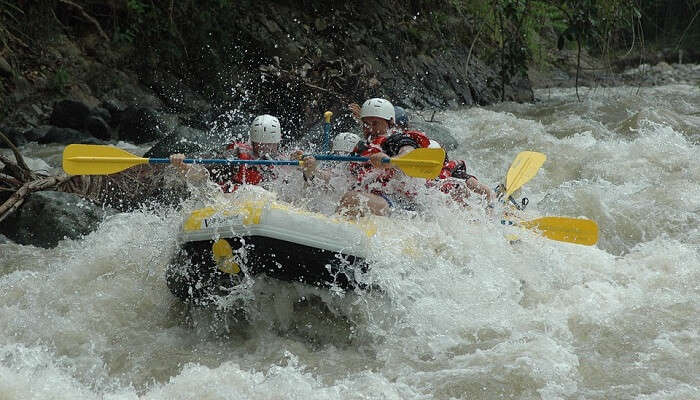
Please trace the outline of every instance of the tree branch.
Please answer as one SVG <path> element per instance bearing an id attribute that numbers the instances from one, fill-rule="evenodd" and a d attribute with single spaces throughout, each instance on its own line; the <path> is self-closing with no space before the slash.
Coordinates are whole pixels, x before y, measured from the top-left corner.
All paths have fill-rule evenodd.
<path id="1" fill-rule="evenodd" d="M 5 141 L 12 151 L 15 157 L 18 166 L 28 171 L 30 171 L 29 167 L 26 164 L 21 154 L 12 142 L 5 134 L 0 131 L 0 138 L 4 141 Z"/>
<path id="2" fill-rule="evenodd" d="M 4 171 L 9 175 L 17 179 L 22 182 L 25 182 L 34 179 L 31 172 L 27 169 L 23 169 L 13 162 L 4 156 L 0 154 L 0 160 L 5 166 Z"/>
<path id="3" fill-rule="evenodd" d="M 0 182 L 13 186 L 18 187 L 22 185 L 22 181 L 19 180 L 9 175 L 4 174 L 0 174 Z"/>
<path id="4" fill-rule="evenodd" d="M 33 192 L 47 189 L 55 187 L 71 178 L 72 177 L 66 175 L 64 176 L 58 176 L 44 177 L 24 184 L 0 206 L 0 222 L 3 220 L 13 212 L 23 203 L 27 195 Z"/>

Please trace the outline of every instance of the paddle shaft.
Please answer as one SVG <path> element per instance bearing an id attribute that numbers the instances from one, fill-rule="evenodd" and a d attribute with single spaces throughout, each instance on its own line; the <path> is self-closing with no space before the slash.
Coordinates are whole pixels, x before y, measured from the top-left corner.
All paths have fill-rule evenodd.
<path id="1" fill-rule="evenodd" d="M 293 160 L 255 160 L 225 159 L 184 159 L 183 162 L 190 164 L 215 164 L 236 165 L 240 164 L 253 165 L 299 165 L 301 161 Z M 353 156 L 325 155 L 314 155 L 315 159 L 321 161 L 337 161 L 360 162 L 369 162 L 369 157 Z M 166 163 L 170 163 L 169 158 L 149 158 L 148 162 L 152 164 Z M 391 159 L 387 157 L 382 159 L 383 163 L 387 164 L 391 163 Z"/>
<path id="2" fill-rule="evenodd" d="M 324 142 L 323 149 L 326 153 L 331 151 L 330 141 L 331 125 L 330 120 L 332 116 L 333 113 L 327 110 L 324 114 L 324 122 L 323 126 L 324 132 Z"/>
<path id="3" fill-rule="evenodd" d="M 369 157 L 355 156 L 329 155 L 327 154 L 314 154 L 313 156 L 316 160 L 323 161 L 348 161 L 361 162 L 365 162 L 369 161 Z M 382 161 L 386 163 L 390 162 L 390 158 L 386 158 Z"/>
<path id="4" fill-rule="evenodd" d="M 184 159 L 183 162 L 187 164 L 207 164 L 230 165 L 239 165 L 243 164 L 248 165 L 299 165 L 301 161 L 295 160 L 253 160 L 231 159 Z M 170 163 L 169 158 L 148 158 L 148 162 L 151 164 L 157 164 Z"/>

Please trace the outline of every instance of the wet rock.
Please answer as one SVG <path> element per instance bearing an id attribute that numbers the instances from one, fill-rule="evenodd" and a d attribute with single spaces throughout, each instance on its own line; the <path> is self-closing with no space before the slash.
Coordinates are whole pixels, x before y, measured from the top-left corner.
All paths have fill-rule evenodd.
<path id="1" fill-rule="evenodd" d="M 46 135 L 38 140 L 39 144 L 53 143 L 70 144 L 74 143 L 85 144 L 105 144 L 105 142 L 94 137 L 88 133 L 73 129 L 67 128 L 52 127 Z"/>
<path id="2" fill-rule="evenodd" d="M 234 142 L 247 140 L 248 126 L 241 125 L 237 125 L 228 128 L 225 132 L 204 131 L 184 126 L 177 127 L 172 133 L 152 147 L 144 156 L 147 157 L 167 157 L 172 154 L 180 153 L 185 154 L 190 157 L 217 157 L 223 153 L 227 145 Z"/>
<path id="3" fill-rule="evenodd" d="M 66 128 L 79 129 L 83 128 L 85 119 L 90 113 L 90 107 L 80 101 L 70 100 L 63 100 L 56 103 L 50 117 L 50 124 L 62 128 Z"/>
<path id="4" fill-rule="evenodd" d="M 0 234 L 0 244 L 9 244 L 14 243 L 13 241 L 8 238 L 4 235 Z"/>
<path id="5" fill-rule="evenodd" d="M 102 108 L 109 112 L 112 117 L 116 114 L 120 114 L 122 112 L 126 109 L 125 105 L 119 101 L 114 99 L 108 99 L 101 102 L 98 108 Z"/>
<path id="6" fill-rule="evenodd" d="M 162 118 L 154 109 L 146 107 L 129 107 L 120 115 L 119 130 L 119 139 L 139 144 L 161 139 L 165 137 L 167 133 L 167 126 Z"/>
<path id="7" fill-rule="evenodd" d="M 121 117 L 126 107 L 125 105 L 117 100 L 110 99 L 102 102 L 98 108 L 104 109 L 109 112 L 110 118 L 105 120 L 111 127 L 116 129 L 120 125 Z"/>
<path id="8" fill-rule="evenodd" d="M 449 130 L 440 124 L 421 121 L 411 121 L 409 124 L 409 128 L 418 130 L 423 132 L 431 139 L 436 141 L 447 151 L 455 149 L 459 144 Z"/>
<path id="9" fill-rule="evenodd" d="M 104 140 L 111 140 L 111 130 L 110 126 L 106 123 L 104 119 L 98 116 L 88 116 L 85 121 L 85 130 L 95 137 Z"/>
<path id="10" fill-rule="evenodd" d="M 38 141 L 45 137 L 54 126 L 48 125 L 40 125 L 42 126 L 35 127 L 24 132 L 24 136 L 30 141 Z"/>
<path id="11" fill-rule="evenodd" d="M 657 64 L 657 65 L 653 67 L 653 70 L 662 73 L 670 73 L 674 72 L 674 68 L 666 62 L 662 61 Z"/>
<path id="12" fill-rule="evenodd" d="M 165 107 L 169 108 L 175 112 L 188 112 L 203 111 L 210 108 L 209 104 L 181 80 L 170 73 L 165 72 L 155 71 L 151 76 L 145 77 L 145 83 L 158 94 Z"/>
<path id="13" fill-rule="evenodd" d="M 94 116 L 99 117 L 106 122 L 110 121 L 112 117 L 110 111 L 103 107 L 100 106 L 93 108 L 90 113 L 90 116 Z"/>
<path id="14" fill-rule="evenodd" d="M 50 191 L 44 191 L 31 194 L 19 209 L 0 224 L 0 233 L 5 235 L 10 239 L 20 244 L 49 248 L 54 247 L 65 238 L 76 239 L 93 231 L 110 211 L 106 211 L 73 194 Z"/>
<path id="15" fill-rule="evenodd" d="M 0 127 L 0 131 L 12 142 L 14 146 L 20 146 L 27 143 L 28 141 L 24 135 L 22 131 L 16 128 L 8 127 Z M 9 148 L 9 146 L 4 140 L 0 139 L 0 148 Z"/>

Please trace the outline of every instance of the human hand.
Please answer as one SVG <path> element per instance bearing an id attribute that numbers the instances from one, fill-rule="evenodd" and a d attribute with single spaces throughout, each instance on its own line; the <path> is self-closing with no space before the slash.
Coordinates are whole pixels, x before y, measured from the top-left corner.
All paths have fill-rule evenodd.
<path id="1" fill-rule="evenodd" d="M 171 164 L 179 170 L 183 172 L 186 171 L 189 167 L 184 163 L 184 159 L 186 158 L 184 154 L 178 153 L 179 154 L 174 154 L 169 156 L 170 164 Z"/>
<path id="2" fill-rule="evenodd" d="M 389 156 L 381 151 L 380 153 L 376 153 L 369 156 L 369 160 L 373 167 L 378 168 L 390 168 L 390 164 L 388 163 L 384 163 L 383 160 Z"/>
<path id="3" fill-rule="evenodd" d="M 302 158 L 302 169 L 305 177 L 309 178 L 313 177 L 317 166 L 317 160 L 312 156 L 307 156 Z"/>
<path id="4" fill-rule="evenodd" d="M 290 158 L 292 159 L 301 161 L 303 157 L 303 153 L 304 154 L 302 150 L 295 150 L 290 154 Z"/>

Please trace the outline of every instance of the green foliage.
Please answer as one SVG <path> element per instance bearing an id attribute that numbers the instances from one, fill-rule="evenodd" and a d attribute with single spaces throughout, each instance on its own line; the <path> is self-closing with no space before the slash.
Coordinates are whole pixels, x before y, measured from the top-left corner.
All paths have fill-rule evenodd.
<path id="1" fill-rule="evenodd" d="M 47 85 L 48 89 L 56 92 L 65 93 L 66 88 L 70 82 L 71 78 L 70 75 L 66 69 L 60 66 L 50 78 Z"/>
<path id="2" fill-rule="evenodd" d="M 132 44 L 138 35 L 145 30 L 153 29 L 154 26 L 146 27 L 145 23 L 149 16 L 148 14 L 151 10 L 151 6 L 139 0 L 126 0 L 125 5 L 125 11 L 121 17 L 116 21 L 112 39 L 115 43 L 122 44 Z"/>
<path id="3" fill-rule="evenodd" d="M 127 0 L 126 5 L 129 12 L 135 15 L 140 15 L 144 14 L 147 10 L 148 6 L 146 4 L 139 0 Z"/>
<path id="4" fill-rule="evenodd" d="M 129 44 L 133 43 L 137 33 L 134 29 L 130 28 L 124 29 L 120 27 L 116 27 L 112 39 L 115 43 L 120 44 Z"/>
<path id="5" fill-rule="evenodd" d="M 552 3 L 561 11 L 564 17 L 559 20 L 566 26 L 560 32 L 557 45 L 559 49 L 563 48 L 566 41 L 576 41 L 579 46 L 586 44 L 590 46 L 602 48 L 608 42 L 608 38 L 616 31 L 633 28 L 640 15 L 639 10 L 631 0 L 558 0 Z"/>
<path id="6" fill-rule="evenodd" d="M 639 3 L 640 20 L 645 39 L 653 41 L 662 46 L 671 46 L 677 49 L 696 50 L 700 39 L 700 0 L 646 0 Z"/>
<path id="7" fill-rule="evenodd" d="M 556 45 L 560 49 L 572 43 L 577 47 L 582 46 L 596 49 L 601 54 L 606 53 L 613 42 L 634 29 L 639 19 L 640 11 L 633 0 L 449 0 L 449 4 L 457 9 L 460 15 L 470 16 L 476 19 L 475 25 L 479 27 L 480 35 L 485 36 L 483 43 L 497 43 L 495 47 L 484 46 L 482 56 L 487 62 L 500 64 L 502 81 L 502 85 L 506 85 L 513 76 L 524 73 L 530 62 L 546 63 L 548 59 L 548 49 L 554 46 L 550 39 L 553 30 L 558 39 Z"/>

